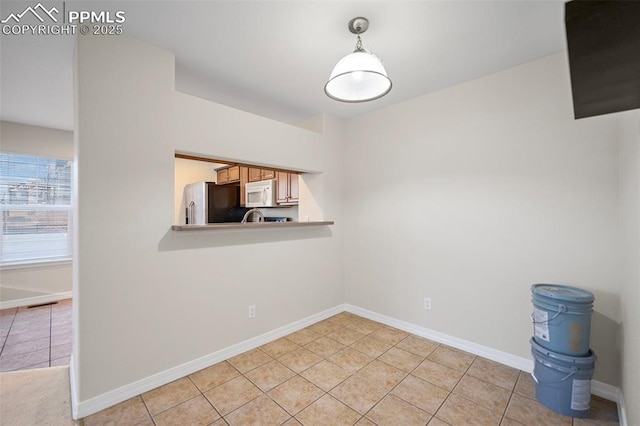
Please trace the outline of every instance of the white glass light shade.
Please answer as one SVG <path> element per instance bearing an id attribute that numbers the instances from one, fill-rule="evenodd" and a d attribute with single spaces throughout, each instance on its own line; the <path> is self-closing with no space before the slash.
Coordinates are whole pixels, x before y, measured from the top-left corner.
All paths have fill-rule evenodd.
<path id="1" fill-rule="evenodd" d="M 391 89 L 392 83 L 379 59 L 374 55 L 365 51 L 355 51 L 341 59 L 335 66 L 325 87 L 325 93 L 333 99 L 345 102 L 363 102 L 373 100 L 381 97 L 388 93 Z"/>

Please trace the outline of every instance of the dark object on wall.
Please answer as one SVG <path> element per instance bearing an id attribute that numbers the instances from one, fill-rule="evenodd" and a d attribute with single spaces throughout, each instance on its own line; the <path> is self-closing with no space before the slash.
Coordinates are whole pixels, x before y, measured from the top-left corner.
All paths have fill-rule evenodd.
<path id="1" fill-rule="evenodd" d="M 565 22 L 575 119 L 640 108 L 640 1 L 603 0 L 593 1 L 573 0 L 565 4 Z"/>

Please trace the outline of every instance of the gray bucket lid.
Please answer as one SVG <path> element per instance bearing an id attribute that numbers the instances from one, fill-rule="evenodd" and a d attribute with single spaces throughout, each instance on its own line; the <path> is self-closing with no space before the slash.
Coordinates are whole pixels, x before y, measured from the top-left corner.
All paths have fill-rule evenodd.
<path id="1" fill-rule="evenodd" d="M 593 303 L 594 299 L 594 295 L 589 291 L 573 287 L 563 285 L 551 284 L 533 284 L 531 287 L 532 294 L 558 300 L 579 302 L 582 303 Z"/>

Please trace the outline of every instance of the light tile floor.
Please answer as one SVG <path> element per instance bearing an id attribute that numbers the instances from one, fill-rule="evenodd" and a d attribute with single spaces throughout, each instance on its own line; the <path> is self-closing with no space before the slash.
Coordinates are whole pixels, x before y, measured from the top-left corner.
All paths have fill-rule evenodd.
<path id="1" fill-rule="evenodd" d="M 66 299 L 53 304 L 36 307 L 23 307 L 0 310 L 0 372 L 14 371 L 53 366 L 68 365 L 71 353 L 72 338 L 71 319 L 71 299 Z"/>
<path id="2" fill-rule="evenodd" d="M 597 397 L 592 397 L 591 416 L 587 419 L 574 419 L 551 412 L 535 400 L 533 382 L 529 374 L 348 313 L 342 313 L 309 327 L 121 403 L 84 419 L 84 426 L 112 424 L 133 425 L 355 425 L 506 425 L 572 425 L 581 426 L 618 424 L 616 404 Z"/>

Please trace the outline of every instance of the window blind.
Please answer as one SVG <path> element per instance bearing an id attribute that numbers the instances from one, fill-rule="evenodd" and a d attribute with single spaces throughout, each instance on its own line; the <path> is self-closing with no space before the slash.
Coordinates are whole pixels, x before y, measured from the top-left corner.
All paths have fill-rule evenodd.
<path id="1" fill-rule="evenodd" d="M 71 181 L 72 163 L 67 160 L 0 152 L 0 208 L 2 215 L 2 247 L 0 251 L 0 264 L 4 265 L 66 259 L 71 258 Z"/>

